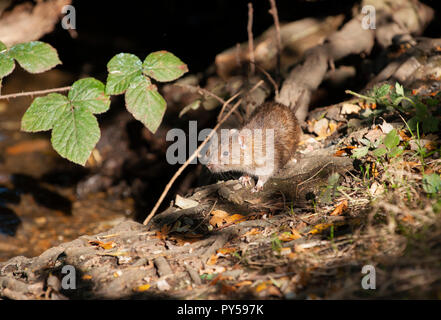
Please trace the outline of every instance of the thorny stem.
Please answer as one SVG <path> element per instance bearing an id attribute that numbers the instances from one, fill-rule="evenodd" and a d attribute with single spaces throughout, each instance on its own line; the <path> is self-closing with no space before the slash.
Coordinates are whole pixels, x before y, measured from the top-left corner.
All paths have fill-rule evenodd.
<path id="1" fill-rule="evenodd" d="M 4 95 L 0 95 L 0 100 L 5 99 L 15 98 L 27 96 L 43 95 L 45 94 L 57 92 L 62 92 L 67 91 L 71 89 L 71 86 L 68 86 L 64 87 L 50 89 L 42 90 L 37 91 L 27 92 L 16 93 Z"/>
<path id="2" fill-rule="evenodd" d="M 353 95 L 359 98 L 375 102 L 377 100 L 371 97 L 360 94 L 357 93 L 350 90 L 345 90 L 345 93 Z"/>

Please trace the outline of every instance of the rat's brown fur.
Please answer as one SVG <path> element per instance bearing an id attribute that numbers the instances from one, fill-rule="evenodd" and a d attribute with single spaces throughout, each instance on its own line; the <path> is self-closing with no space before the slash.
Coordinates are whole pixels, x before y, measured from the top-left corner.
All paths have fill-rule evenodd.
<path id="1" fill-rule="evenodd" d="M 294 114 L 287 106 L 274 102 L 268 102 L 257 107 L 248 120 L 240 130 L 231 130 L 228 135 L 219 138 L 220 144 L 211 146 L 207 153 L 208 160 L 207 167 L 213 172 L 236 171 L 246 173 L 240 180 L 244 183 L 250 183 L 249 175 L 257 176 L 259 180 L 253 191 L 261 190 L 264 183 L 276 172 L 285 165 L 293 156 L 299 142 L 301 134 L 301 129 Z M 273 151 L 265 145 L 267 142 L 265 133 L 267 129 L 274 129 L 274 146 Z M 240 145 L 240 155 L 232 151 L 235 143 Z M 258 139 L 259 135 L 254 134 L 256 129 L 261 129 L 263 133 L 262 139 Z M 262 150 L 263 157 L 252 153 L 256 150 Z M 270 167 L 268 159 L 274 159 Z M 269 158 L 265 158 L 266 152 L 268 152 Z M 252 152 L 246 153 L 247 150 Z M 227 154 L 225 150 L 229 151 Z"/>

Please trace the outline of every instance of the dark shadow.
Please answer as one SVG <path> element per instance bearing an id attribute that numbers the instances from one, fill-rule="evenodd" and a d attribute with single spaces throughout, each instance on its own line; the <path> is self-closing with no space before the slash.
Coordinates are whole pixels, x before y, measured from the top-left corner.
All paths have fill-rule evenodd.
<path id="1" fill-rule="evenodd" d="M 31 194 L 36 202 L 40 205 L 53 210 L 58 210 L 68 215 L 72 215 L 72 204 L 70 200 L 63 196 L 40 185 L 40 182 L 36 179 L 30 176 L 22 174 L 13 174 L 11 179 L 18 193 Z"/>
<path id="2" fill-rule="evenodd" d="M 9 208 L 1 206 L 0 207 L 0 232 L 1 234 L 5 234 L 9 236 L 14 236 L 21 222 L 20 218 L 16 215 L 14 211 Z"/>
<path id="3" fill-rule="evenodd" d="M 0 186 L 0 233 L 5 234 L 9 236 L 15 236 L 17 229 L 21 223 L 20 218 L 16 215 L 14 211 L 6 206 L 7 202 L 8 203 L 18 204 L 20 201 L 20 197 L 18 193 L 3 186 Z"/>
<path id="4" fill-rule="evenodd" d="M 76 166 L 71 168 L 65 169 L 60 169 L 52 170 L 46 173 L 41 177 L 41 181 L 49 184 L 64 187 L 70 187 L 75 185 L 79 182 L 85 177 L 86 177 L 89 172 L 89 170 L 83 167 Z"/>

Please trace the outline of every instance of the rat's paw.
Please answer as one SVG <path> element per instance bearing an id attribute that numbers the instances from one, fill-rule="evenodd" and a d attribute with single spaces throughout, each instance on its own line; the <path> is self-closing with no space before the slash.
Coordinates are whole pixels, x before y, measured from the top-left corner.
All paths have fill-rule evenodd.
<path id="1" fill-rule="evenodd" d="M 239 178 L 239 182 L 245 187 L 250 186 L 252 186 L 252 179 L 251 177 L 247 175 L 244 175 Z"/>
<path id="2" fill-rule="evenodd" d="M 263 184 L 264 184 L 263 182 L 259 180 L 256 185 L 256 186 L 252 188 L 251 192 L 254 193 L 261 191 L 263 191 Z"/>

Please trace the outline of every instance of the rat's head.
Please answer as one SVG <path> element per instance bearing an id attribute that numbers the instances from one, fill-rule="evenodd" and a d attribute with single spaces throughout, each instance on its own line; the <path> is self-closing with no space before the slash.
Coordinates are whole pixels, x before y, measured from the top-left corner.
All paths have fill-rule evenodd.
<path id="1" fill-rule="evenodd" d="M 220 133 L 213 136 L 208 147 L 205 157 L 205 163 L 208 169 L 213 172 L 235 171 L 244 172 L 272 172 L 275 166 L 274 137 L 274 130 L 268 129 L 265 133 L 261 130 L 240 129 L 240 131 L 236 129 L 223 129 Z"/>
<path id="2" fill-rule="evenodd" d="M 235 170 L 241 170 L 247 163 L 248 156 L 246 151 L 249 149 L 247 142 L 247 137 L 240 131 L 236 129 L 223 129 L 213 136 L 210 142 L 205 155 L 205 162 L 208 169 L 213 172 L 221 172 Z"/>

